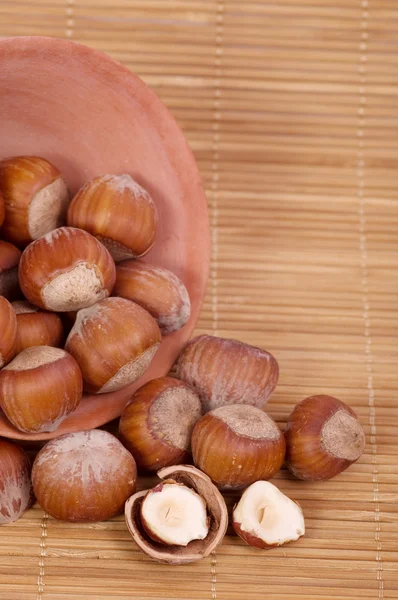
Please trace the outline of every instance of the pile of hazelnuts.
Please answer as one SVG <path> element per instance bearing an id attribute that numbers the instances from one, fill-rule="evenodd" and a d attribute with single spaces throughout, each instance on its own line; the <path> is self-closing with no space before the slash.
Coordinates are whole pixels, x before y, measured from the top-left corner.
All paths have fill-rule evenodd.
<path id="1" fill-rule="evenodd" d="M 134 393 L 120 417 L 119 438 L 100 429 L 57 436 L 40 450 L 32 466 L 21 447 L 0 439 L 0 524 L 17 520 L 36 498 L 44 510 L 55 518 L 76 522 L 107 520 L 125 509 L 126 523 L 137 545 L 153 559 L 173 564 L 188 563 L 208 555 L 221 543 L 228 526 L 228 511 L 220 490 L 245 490 L 232 513 L 232 527 L 245 542 L 264 549 L 298 539 L 306 531 L 301 507 L 268 482 L 285 464 L 296 477 L 311 481 L 328 479 L 340 473 L 362 455 L 366 437 L 353 409 L 331 396 L 313 396 L 300 402 L 290 415 L 284 434 L 263 408 L 277 385 L 280 367 L 270 352 L 236 341 L 203 334 L 187 343 L 176 363 L 176 376 L 151 380 Z M 148 192 L 128 175 L 104 175 L 87 182 L 71 200 L 67 185 L 57 167 L 40 157 L 17 157 L 0 161 L 0 324 L 0 407 L 14 427 L 25 433 L 56 431 L 61 422 L 76 410 L 84 392 L 105 395 L 120 390 L 142 377 L 157 351 L 163 337 L 185 326 L 190 316 L 190 299 L 186 288 L 176 275 L 141 259 L 154 243 L 158 217 L 155 204 Z M 137 470 L 142 473 L 158 472 L 159 482 L 153 489 L 136 492 Z"/>

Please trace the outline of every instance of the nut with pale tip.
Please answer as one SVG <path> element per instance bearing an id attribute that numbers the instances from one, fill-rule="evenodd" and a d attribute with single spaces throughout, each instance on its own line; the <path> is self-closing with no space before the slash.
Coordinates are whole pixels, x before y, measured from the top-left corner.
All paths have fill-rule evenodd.
<path id="1" fill-rule="evenodd" d="M 66 183 L 58 169 L 46 159 L 35 156 L 17 156 L 0 161 L 0 188 L 3 194 L 5 206 L 5 217 L 2 229 L 2 235 L 8 240 L 22 247 L 65 223 L 66 212 L 69 201 L 69 194 Z"/>
<path id="2" fill-rule="evenodd" d="M 252 406 L 235 404 L 221 407 L 205 414 L 195 425 L 191 439 L 193 457 L 195 465 L 207 474 L 220 489 L 241 489 L 260 479 L 270 479 L 278 472 L 283 463 L 285 455 L 285 441 L 282 433 L 275 421 L 262 410 Z"/>
<path id="3" fill-rule="evenodd" d="M 114 260 L 118 261 L 143 255 L 151 248 L 154 242 L 158 218 L 156 207 L 149 193 L 128 174 L 120 175 L 105 175 L 95 178 L 88 182 L 81 188 L 73 199 L 68 209 L 67 221 L 70 226 L 81 228 L 89 232 L 102 242 L 109 250 Z"/>
<path id="4" fill-rule="evenodd" d="M 84 385 L 85 390 L 91 393 L 104 393 L 116 391 L 136 381 L 148 368 L 160 344 L 161 336 L 157 323 L 150 314 L 137 304 L 122 298 L 113 297 L 107 298 L 88 308 L 80 310 L 77 314 L 75 322 L 66 340 L 65 349 L 75 358 L 83 373 Z"/>
<path id="5" fill-rule="evenodd" d="M 191 461 L 190 446 L 191 434 L 195 424 L 201 416 L 201 403 L 196 393 L 186 383 L 171 377 L 164 377 L 150 381 L 137 390 L 133 396 L 131 401 L 121 415 L 119 426 L 119 433 L 121 441 L 134 456 L 136 460 L 138 468 L 151 471 L 167 466 Z"/>
<path id="6" fill-rule="evenodd" d="M 115 265 L 108 251 L 97 239 L 85 231 L 70 227 L 62 227 L 52 231 L 29 245 L 23 252 L 19 266 L 19 279 L 21 288 L 24 295 L 29 302 L 43 309 L 58 312 L 64 312 L 76 310 L 90 306 L 110 295 L 115 281 Z"/>
<path id="7" fill-rule="evenodd" d="M 169 334 L 182 328 L 189 320 L 191 308 L 189 294 L 183 282 L 173 273 L 167 269 L 148 264 L 141 259 L 124 261 L 116 266 L 116 281 L 113 291 L 114 295 L 126 298 L 137 303 L 147 310 L 156 320 L 163 335 Z"/>
<path id="8" fill-rule="evenodd" d="M 288 419 L 285 431 L 286 447 L 286 462 L 289 469 L 297 478 L 312 481 L 329 479 L 339 474 L 360 458 L 364 450 L 366 441 L 365 434 L 355 412 L 346 404 L 334 397 L 325 395 L 317 395 L 305 399 L 296 406 Z"/>
<path id="9" fill-rule="evenodd" d="M 21 431 L 29 433 L 48 432 L 55 431 L 68 415 L 76 409 L 82 397 L 82 375 L 77 363 L 74 358 L 62 349 L 48 346 L 35 346 L 26 349 L 20 353 L 7 365 L 0 372 L 0 405 L 10 422 Z"/>

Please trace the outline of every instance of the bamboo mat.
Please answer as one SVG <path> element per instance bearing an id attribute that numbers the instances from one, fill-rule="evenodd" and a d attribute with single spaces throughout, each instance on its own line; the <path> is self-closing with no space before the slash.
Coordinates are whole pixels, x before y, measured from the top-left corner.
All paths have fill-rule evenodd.
<path id="1" fill-rule="evenodd" d="M 209 289 L 197 330 L 240 339 L 273 351 L 281 365 L 280 385 L 269 403 L 269 412 L 283 425 L 294 404 L 312 393 L 330 393 L 349 403 L 358 413 L 367 433 L 367 451 L 360 461 L 333 481 L 311 484 L 296 482 L 283 471 L 275 482 L 303 506 L 308 534 L 297 543 L 261 553 L 230 536 L 212 558 L 184 567 L 159 566 L 137 552 L 121 517 L 102 524 L 75 526 L 48 519 L 36 505 L 18 523 L 0 528 L 0 600 L 177 600 L 261 600 L 389 599 L 398 598 L 398 348 L 398 0 L 0 0 L 0 35 L 50 35 L 69 38 L 107 52 L 139 74 L 153 88 L 176 116 L 196 155 L 209 198 L 213 248 Z"/>

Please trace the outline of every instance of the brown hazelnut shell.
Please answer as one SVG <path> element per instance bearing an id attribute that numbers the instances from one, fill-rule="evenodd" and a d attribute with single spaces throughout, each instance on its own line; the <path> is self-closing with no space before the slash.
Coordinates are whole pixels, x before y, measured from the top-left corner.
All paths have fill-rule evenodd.
<path id="1" fill-rule="evenodd" d="M 361 456 L 365 446 L 365 434 L 355 412 L 347 405 L 338 399 L 327 395 L 314 395 L 298 403 L 288 419 L 286 428 L 284 433 L 286 442 L 286 463 L 289 470 L 299 479 L 311 481 L 330 479 L 346 469 Z"/>
<path id="2" fill-rule="evenodd" d="M 191 441 L 193 458 L 196 466 L 207 474 L 219 489 L 242 489 L 259 480 L 266 480 L 272 478 L 280 469 L 284 461 L 286 448 L 283 434 L 270 416 L 256 407 L 236 404 L 221 407 L 205 414 L 196 424 L 193 430 Z M 254 428 L 258 422 L 259 431 L 252 435 L 249 428 L 252 423 Z"/>
<path id="3" fill-rule="evenodd" d="M 13 359 L 17 352 L 17 321 L 15 313 L 9 301 L 1 295 L 0 297 L 0 369 Z"/>
<path id="4" fill-rule="evenodd" d="M 275 358 L 268 351 L 231 339 L 225 339 L 214 336 L 200 335 L 189 342 L 181 353 L 177 363 L 177 377 L 185 381 L 195 389 L 199 395 L 202 402 L 204 412 L 229 404 L 246 404 L 256 406 L 262 409 L 275 389 L 279 375 L 279 367 Z"/>
<path id="5" fill-rule="evenodd" d="M 105 175 L 95 178 L 88 182 L 79 190 L 69 206 L 67 216 L 68 225 L 86 230 L 102 242 L 110 252 L 115 261 L 136 257 L 145 254 L 154 244 L 158 218 L 156 206 L 148 192 L 134 181 L 129 175 Z"/>
<path id="6" fill-rule="evenodd" d="M 47 346 L 35 346 L 26 349 L 15 357 L 7 366 L 0 371 L 0 405 L 10 422 L 19 430 L 28 433 L 55 431 L 63 420 L 76 409 L 81 400 L 83 383 L 81 373 L 77 363 L 73 357 L 63 350 Z"/>
<path id="7" fill-rule="evenodd" d="M 65 220 L 67 206 L 69 202 L 69 194 L 65 183 L 58 169 L 46 159 L 35 156 L 18 156 L 5 159 L 0 162 L 0 187 L 3 193 L 5 208 L 5 216 L 1 234 L 10 241 L 22 247 L 53 229 L 63 224 Z M 35 196 L 44 191 L 52 196 L 52 201 L 47 197 L 38 198 L 39 205 L 34 212 Z M 40 207 L 44 201 L 47 209 L 46 220 L 41 213 Z M 50 211 L 52 218 L 48 219 Z"/>
<path id="8" fill-rule="evenodd" d="M 62 345 L 64 334 L 63 324 L 60 316 L 53 312 L 42 311 L 24 300 L 11 303 L 16 313 L 17 325 L 17 353 L 21 352 L 29 347 L 45 345 L 58 347 Z"/>
<path id="9" fill-rule="evenodd" d="M 175 565 L 190 563 L 201 559 L 211 554 L 222 541 L 227 530 L 228 522 L 228 513 L 224 498 L 211 481 L 209 477 L 194 467 L 187 465 L 182 465 L 162 468 L 158 473 L 159 478 L 163 480 L 173 479 L 176 483 L 181 483 L 190 487 L 200 495 L 206 501 L 210 524 L 209 532 L 205 540 L 194 540 L 185 547 L 164 545 L 156 542 L 149 537 L 142 526 L 140 516 L 140 509 L 143 498 L 147 495 L 147 490 L 136 493 L 127 500 L 125 507 L 125 515 L 127 526 L 135 542 L 141 550 L 151 558 L 159 562 Z"/>
<path id="10" fill-rule="evenodd" d="M 119 424 L 119 434 L 122 442 L 135 458 L 138 468 L 150 471 L 156 471 L 164 467 L 191 461 L 190 441 L 194 425 L 201 415 L 201 405 L 198 396 L 188 385 L 181 381 L 171 377 L 164 377 L 149 381 L 135 392 L 131 401 L 124 410 L 121 416 Z M 174 423 L 178 419 L 178 426 Z"/>
<path id="11" fill-rule="evenodd" d="M 7 440 L 0 439 L 0 525 L 7 523 L 13 522 L 20 518 L 25 510 L 30 507 L 34 499 L 31 480 L 31 464 L 29 458 L 21 447 Z"/>
<path id="12" fill-rule="evenodd" d="M 104 246 L 94 237 L 85 231 L 70 227 L 60 227 L 29 244 L 22 254 L 19 266 L 19 280 L 22 291 L 27 300 L 40 308 L 57 312 L 65 312 L 90 306 L 110 295 L 115 281 L 116 272 L 115 265 L 111 256 Z"/>
<path id="13" fill-rule="evenodd" d="M 34 491 L 40 506 L 54 518 L 70 522 L 83 523 L 108 520 L 123 510 L 125 501 L 136 488 L 136 465 L 133 457 L 110 432 L 94 429 L 62 435 L 48 442 L 39 452 L 34 461 L 32 471 L 32 479 Z"/>
<path id="14" fill-rule="evenodd" d="M 147 310 L 156 320 L 163 335 L 169 334 L 182 328 L 187 322 L 190 316 L 191 307 L 188 292 L 184 284 L 175 274 L 168 270 L 137 259 L 138 260 L 125 260 L 116 266 L 116 279 L 113 294 L 133 301 Z"/>
<path id="15" fill-rule="evenodd" d="M 137 304 L 125 299 L 113 297 L 105 299 L 86 309 L 79 311 L 74 325 L 69 334 L 64 347 L 76 360 L 82 370 L 85 391 L 92 393 L 102 393 L 111 392 L 122 388 L 139 378 L 148 367 L 161 341 L 161 336 L 157 323 L 150 314 Z"/>

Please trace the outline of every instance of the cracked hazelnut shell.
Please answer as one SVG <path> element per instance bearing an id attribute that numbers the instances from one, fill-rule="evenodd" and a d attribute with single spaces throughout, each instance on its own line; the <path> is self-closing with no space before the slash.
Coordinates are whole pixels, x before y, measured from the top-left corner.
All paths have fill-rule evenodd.
<path id="1" fill-rule="evenodd" d="M 197 561 L 211 554 L 223 540 L 228 526 L 228 513 L 224 498 L 211 481 L 208 476 L 192 466 L 186 465 L 172 466 L 161 469 L 158 473 L 159 478 L 165 481 L 172 480 L 190 487 L 202 497 L 206 503 L 209 520 L 209 532 L 205 539 L 192 541 L 186 546 L 174 546 L 161 544 L 151 539 L 143 528 L 140 517 L 141 503 L 149 490 L 145 490 L 137 493 L 127 500 L 125 507 L 125 517 L 128 528 L 135 542 L 140 549 L 151 558 L 159 562 L 175 565 L 184 564 Z"/>

